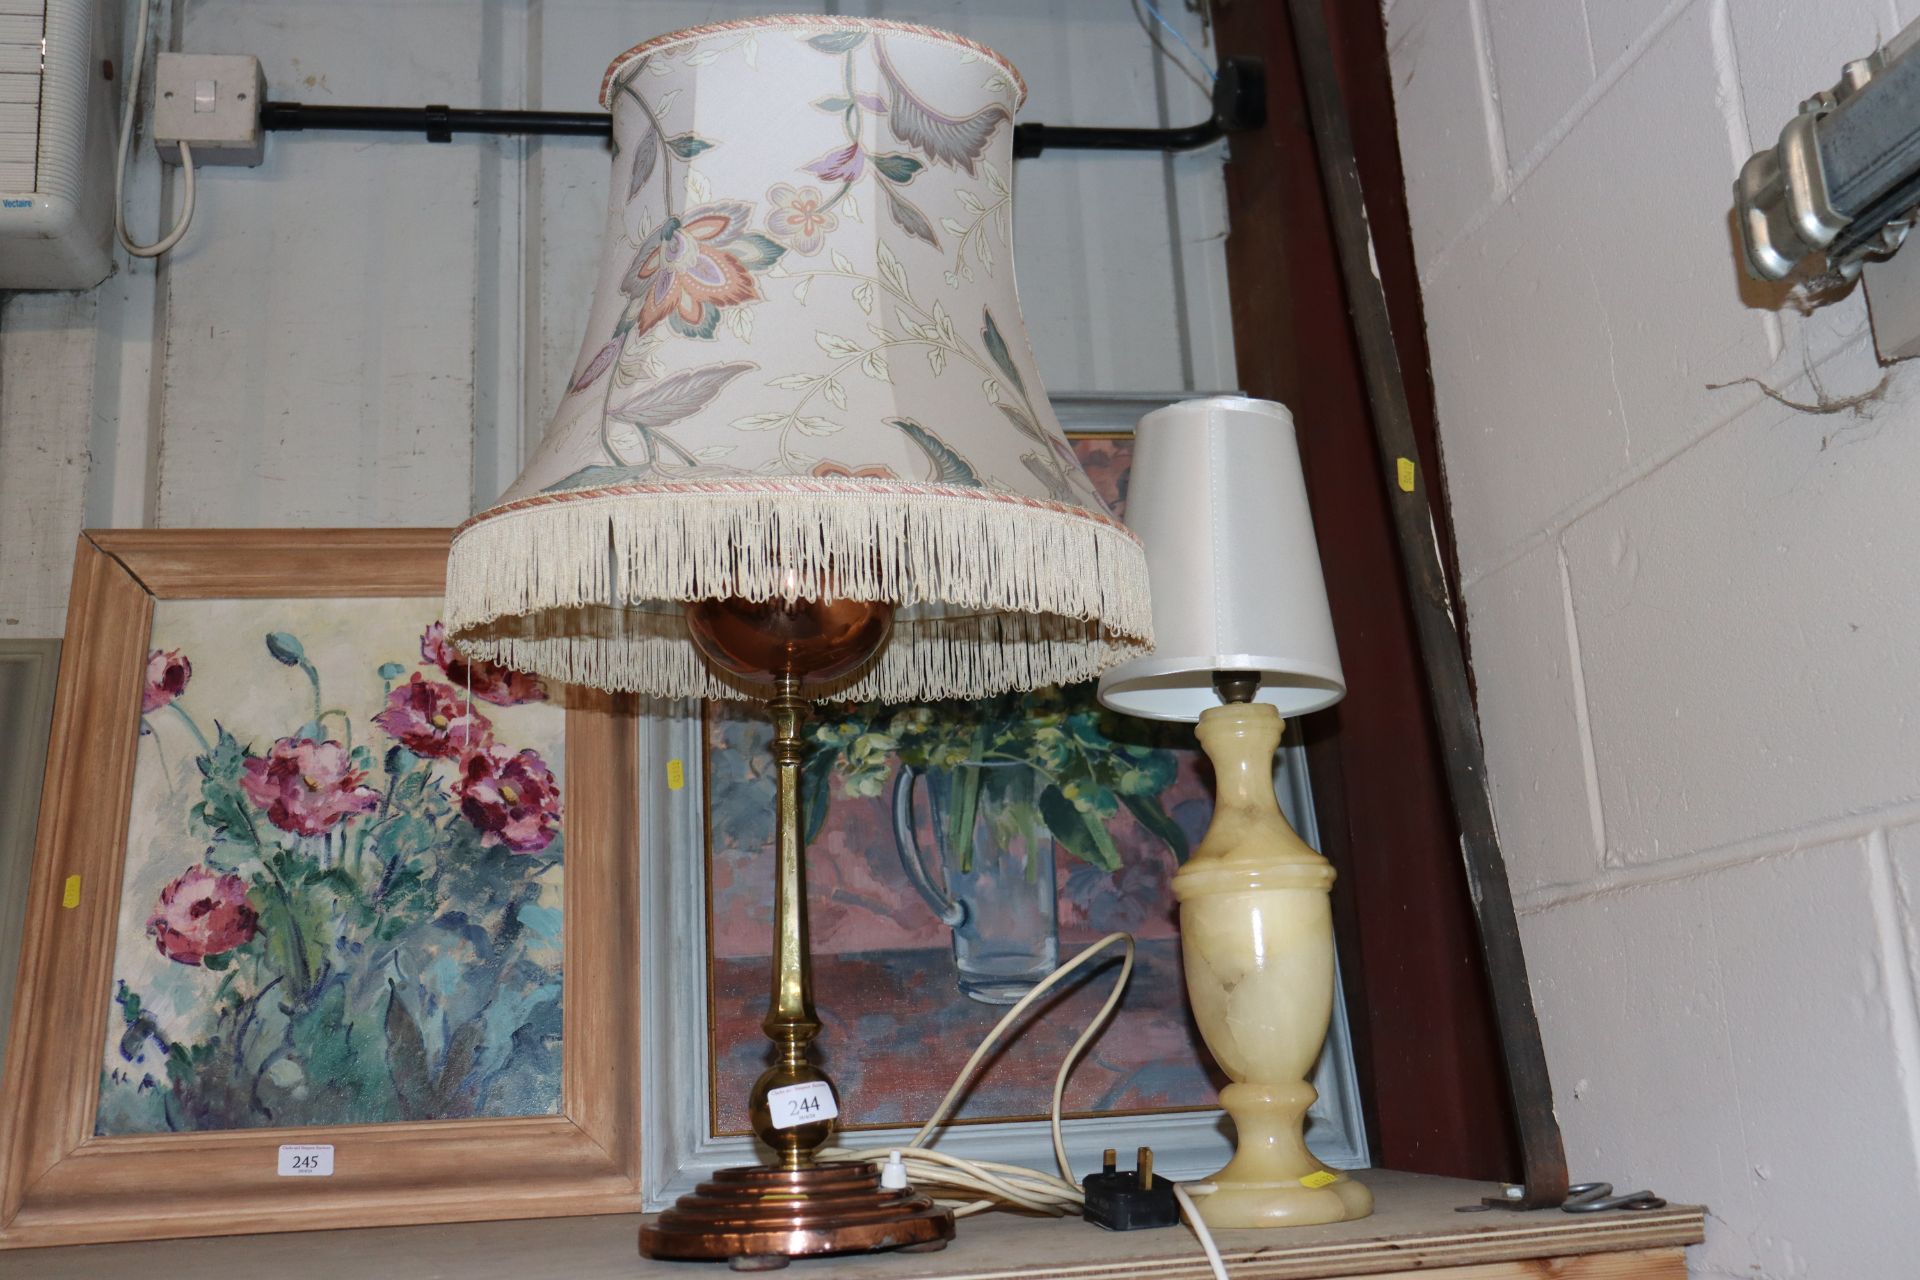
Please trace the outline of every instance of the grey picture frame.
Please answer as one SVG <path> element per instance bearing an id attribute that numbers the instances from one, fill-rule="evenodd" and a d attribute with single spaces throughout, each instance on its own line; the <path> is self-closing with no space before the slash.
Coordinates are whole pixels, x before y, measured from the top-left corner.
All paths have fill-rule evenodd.
<path id="1" fill-rule="evenodd" d="M 652 923 L 643 940 L 642 1027 L 642 1193 L 648 1210 L 664 1208 L 721 1168 L 760 1162 L 752 1137 L 713 1134 L 709 1025 L 705 808 L 701 710 L 697 703 L 655 699 L 643 708 L 640 749 L 642 918 Z M 1102 1148 L 1152 1145 L 1157 1170 L 1181 1181 L 1214 1174 L 1234 1152 L 1224 1112 L 1207 1109 L 1067 1120 L 1063 1127 L 1068 1153 L 1078 1171 L 1098 1168 Z M 1365 1168 L 1369 1161 L 1359 1080 L 1344 999 L 1336 998 L 1327 1041 L 1312 1081 L 1320 1096 L 1308 1114 L 1307 1140 L 1315 1155 L 1334 1168 Z M 1006 1161 L 1051 1171 L 1056 1167 L 1047 1121 L 1017 1121 L 955 1125 L 938 1139 L 939 1149 L 958 1157 Z M 1054 395 L 1052 404 L 1069 434 L 1129 435 L 1141 415 L 1175 401 L 1216 392 Z M 1276 785 L 1283 809 L 1304 840 L 1317 847 L 1318 835 L 1304 749 L 1291 735 L 1276 761 Z M 904 1145 L 913 1129 L 863 1130 L 856 1139 L 861 1147 Z"/>
<path id="2" fill-rule="evenodd" d="M 40 802 L 48 750 L 61 645 L 58 639 L 0 639 L 0 1073 L 4 1070 L 21 946 Z"/>

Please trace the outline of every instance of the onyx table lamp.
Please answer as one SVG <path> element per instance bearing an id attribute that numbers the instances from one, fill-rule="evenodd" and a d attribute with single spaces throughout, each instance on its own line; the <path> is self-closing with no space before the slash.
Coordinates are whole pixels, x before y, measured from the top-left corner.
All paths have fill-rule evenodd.
<path id="1" fill-rule="evenodd" d="M 1345 691 L 1290 414 L 1280 404 L 1236 396 L 1181 402 L 1147 414 L 1136 428 L 1127 512 L 1149 555 L 1157 649 L 1102 676 L 1099 697 L 1113 710 L 1154 719 L 1193 721 L 1217 777 L 1216 811 L 1204 839 L 1174 878 L 1189 999 L 1204 1040 L 1231 1082 L 1220 1097 L 1236 1128 L 1236 1153 L 1196 1204 L 1212 1227 L 1307 1225 L 1364 1217 L 1373 1205 L 1367 1188 L 1316 1160 L 1304 1145 L 1304 1116 L 1317 1095 L 1308 1078 L 1327 1035 L 1336 981 L 1329 891 L 1336 873 L 1288 824 L 1277 803 L 1272 768 L 1285 718 L 1334 704 Z"/>
<path id="2" fill-rule="evenodd" d="M 873 1165 L 817 1162 L 840 1102 L 808 1050 L 820 1027 L 811 995 L 800 806 L 801 722 L 816 696 L 889 701 L 965 698 L 1088 678 L 1150 647 L 1149 581 L 1139 541 L 1106 510 L 1066 444 L 1040 383 L 1014 290 L 1010 243 L 1013 114 L 1025 91 L 1016 70 L 995 52 L 946 32 L 895 22 L 795 15 L 724 23 L 650 39 L 613 60 L 600 91 L 613 120 L 613 179 L 586 341 L 549 429 L 522 475 L 499 501 L 457 531 L 448 565 L 446 610 L 454 640 L 469 653 L 566 682 L 673 697 L 763 699 L 776 724 L 777 860 L 770 1066 L 752 1088 L 749 1113 L 769 1163 L 722 1171 L 641 1233 L 642 1251 L 661 1258 L 727 1258 L 742 1266 L 777 1266 L 792 1256 L 940 1245 L 953 1234 L 952 1216 L 915 1192 L 881 1188 Z"/>

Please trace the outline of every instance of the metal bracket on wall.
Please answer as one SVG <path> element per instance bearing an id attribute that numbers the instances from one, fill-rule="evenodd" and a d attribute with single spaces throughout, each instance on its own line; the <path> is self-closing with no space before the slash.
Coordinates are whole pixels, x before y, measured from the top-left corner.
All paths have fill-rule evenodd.
<path id="1" fill-rule="evenodd" d="M 267 131 L 342 130 L 423 134 L 429 142 L 451 142 L 455 133 L 609 137 L 612 119 L 605 113 L 450 108 L 440 103 L 422 108 L 310 104 L 267 100 L 261 110 L 261 125 Z M 1258 57 L 1225 58 L 1213 89 L 1211 118 L 1190 126 L 1167 128 L 1082 127 L 1027 123 L 1014 126 L 1014 151 L 1016 158 L 1033 158 L 1048 150 L 1185 151 L 1210 144 L 1231 133 L 1259 129 L 1266 124 L 1265 64 Z"/>
<path id="2" fill-rule="evenodd" d="M 1353 329 L 1362 360 L 1382 482 L 1388 486 L 1393 522 L 1454 812 L 1521 1145 L 1523 1183 L 1487 1205 L 1513 1209 L 1560 1209 L 1568 1200 L 1569 1178 L 1541 1034 L 1531 996 L 1514 906 L 1486 783 L 1484 748 L 1426 486 L 1416 479 L 1417 441 L 1382 281 L 1378 276 L 1352 134 L 1322 0 L 1288 0 L 1314 141 L 1324 179 Z"/>
<path id="3" fill-rule="evenodd" d="M 1841 81 L 1806 100 L 1782 130 L 1776 146 L 1758 151 L 1744 163 L 1734 189 L 1734 211 L 1749 274 L 1764 280 L 1785 280 L 1806 261 L 1824 255 L 1828 268 L 1850 281 L 1868 261 L 1891 255 L 1903 244 L 1920 205 L 1920 52 L 1920 21 L 1868 56 L 1845 64 Z"/>

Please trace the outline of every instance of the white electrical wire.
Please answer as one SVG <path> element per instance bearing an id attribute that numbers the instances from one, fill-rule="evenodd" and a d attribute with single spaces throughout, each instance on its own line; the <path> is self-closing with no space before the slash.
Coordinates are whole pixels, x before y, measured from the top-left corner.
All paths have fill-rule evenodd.
<path id="1" fill-rule="evenodd" d="M 1188 1184 L 1175 1183 L 1174 1188 L 1175 1197 L 1186 1220 L 1198 1239 L 1217 1280 L 1229 1280 L 1225 1265 L 1209 1229 L 1191 1197 L 1195 1194 L 1209 1194 L 1215 1189 L 1213 1185 L 1200 1183 Z"/>
<path id="2" fill-rule="evenodd" d="M 900 1153 L 915 1184 L 973 1195 L 955 1206 L 956 1216 L 965 1216 L 1005 1203 L 1039 1212 L 1062 1214 L 1077 1211 L 1085 1200 L 1067 1157 L 1061 1126 L 1061 1110 L 1066 1078 L 1085 1047 L 1105 1026 L 1123 993 L 1134 964 L 1135 946 L 1132 936 L 1118 931 L 1103 937 L 1046 977 L 1007 1011 L 974 1051 L 931 1116 Z M 1050 1115 L 1052 1140 L 1060 1174 L 1056 1176 L 1021 1166 L 985 1161 L 973 1161 L 935 1151 L 927 1145 L 947 1119 L 958 1100 L 1005 1031 L 1060 982 L 1116 943 L 1124 945 L 1125 958 L 1111 994 L 1066 1054 L 1055 1079 Z M 855 1150 L 828 1148 L 818 1153 L 819 1158 L 841 1160 L 880 1160 L 890 1157 L 894 1148 Z"/>
<path id="3" fill-rule="evenodd" d="M 1082 1052 L 1107 1024 L 1125 991 L 1135 962 L 1135 939 L 1122 931 L 1107 935 L 1052 972 L 1008 1010 L 976 1048 L 931 1116 L 904 1148 L 849 1149 L 831 1146 L 815 1153 L 822 1160 L 899 1162 L 914 1184 L 930 1190 L 962 1193 L 960 1197 L 934 1197 L 960 1217 L 999 1207 L 1010 1206 L 1060 1217 L 1081 1210 L 1085 1196 L 1073 1173 L 1064 1142 L 1061 1117 L 1065 1083 Z M 1007 1163 L 966 1159 L 938 1151 L 929 1145 L 1005 1031 L 1058 983 L 1116 943 L 1124 946 L 1124 959 L 1111 993 L 1066 1054 L 1055 1077 L 1049 1119 L 1058 1175 Z M 1218 1280 L 1229 1280 L 1224 1264 L 1186 1189 L 1176 1183 L 1175 1192 Z M 1211 1185 L 1195 1184 L 1196 1193 L 1211 1191 Z"/>
<path id="4" fill-rule="evenodd" d="M 114 188 L 115 230 L 120 245 L 132 255 L 144 258 L 158 257 L 175 247 L 188 229 L 195 207 L 195 175 L 190 147 L 185 141 L 178 142 L 180 164 L 185 177 L 181 212 L 173 229 L 156 242 L 143 245 L 133 240 L 126 227 L 124 209 L 124 180 L 146 53 L 146 44 L 151 6 L 158 0 L 139 0 L 139 17 L 117 147 Z"/>

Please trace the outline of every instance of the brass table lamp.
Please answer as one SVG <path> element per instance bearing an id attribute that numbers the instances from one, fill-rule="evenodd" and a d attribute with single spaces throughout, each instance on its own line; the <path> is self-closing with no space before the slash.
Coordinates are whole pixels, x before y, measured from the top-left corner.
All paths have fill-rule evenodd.
<path id="1" fill-rule="evenodd" d="M 449 560 L 446 611 L 453 639 L 470 653 L 567 682 L 674 697 L 753 697 L 769 702 L 778 780 L 776 952 L 768 1032 L 775 1058 L 750 1095 L 753 1130 L 773 1155 L 767 1165 L 722 1171 L 641 1233 L 642 1251 L 661 1258 L 727 1258 L 742 1266 L 782 1265 L 789 1256 L 939 1245 L 952 1236 L 952 1216 L 913 1192 L 881 1189 L 874 1166 L 816 1163 L 840 1102 L 807 1050 L 820 1028 L 811 997 L 798 777 L 806 701 L 819 695 L 888 701 L 958 698 L 1085 679 L 1149 647 L 1152 620 L 1140 543 L 1107 512 L 1064 441 L 1035 370 L 1011 272 L 1011 122 L 1025 87 L 1004 58 L 957 36 L 900 22 L 797 15 L 717 24 L 653 39 L 615 58 L 601 89 L 613 117 L 615 161 L 599 276 L 582 352 L 549 430 L 523 473 L 500 501 L 458 531 Z"/>
<path id="2" fill-rule="evenodd" d="M 1279 404 L 1234 396 L 1179 403 L 1146 415 L 1137 426 L 1128 504 L 1129 522 L 1148 550 L 1159 649 L 1110 671 L 1100 681 L 1100 700 L 1115 710 L 1147 718 L 1198 721 L 1197 734 L 1216 770 L 1216 812 L 1205 838 L 1174 878 L 1189 999 L 1207 1045 L 1232 1082 L 1220 1097 L 1236 1126 L 1236 1154 L 1196 1204 L 1210 1226 L 1224 1228 L 1319 1224 L 1367 1216 L 1373 1201 L 1366 1187 L 1316 1160 L 1305 1146 L 1302 1122 L 1317 1093 L 1307 1080 L 1327 1035 L 1334 993 L 1334 944 L 1328 894 L 1336 874 L 1288 825 L 1277 804 L 1271 770 L 1287 716 L 1333 705 L 1345 692 L 1290 414 Z"/>

